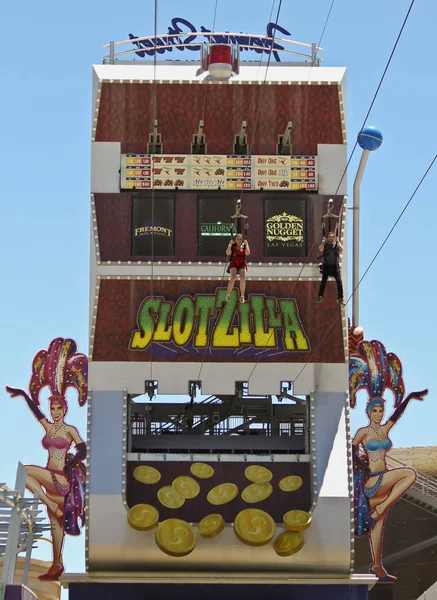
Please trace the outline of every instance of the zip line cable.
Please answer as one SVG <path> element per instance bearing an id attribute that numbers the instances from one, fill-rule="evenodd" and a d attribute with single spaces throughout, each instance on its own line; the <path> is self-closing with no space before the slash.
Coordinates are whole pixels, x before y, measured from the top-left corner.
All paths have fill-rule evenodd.
<path id="1" fill-rule="evenodd" d="M 204 95 L 202 112 L 201 115 L 201 120 L 204 121 L 205 117 L 206 104 L 209 88 L 209 86 L 204 86 L 206 87 Z M 216 18 L 218 5 L 218 0 L 215 0 L 215 4 L 213 20 L 212 31 L 211 33 L 214 33 L 215 29 Z M 201 140 L 197 139 L 197 147 L 196 149 L 200 147 L 200 141 Z"/>
<path id="2" fill-rule="evenodd" d="M 436 154 L 429 165 L 407 202 L 383 241 L 367 268 L 349 297 L 345 305 L 346 306 L 353 297 L 358 288 L 371 268 L 387 242 L 418 191 L 437 159 L 437 154 Z M 308 364 L 310 359 L 317 351 L 330 332 L 336 322 L 337 322 L 340 315 L 337 315 L 333 320 L 330 326 L 315 349 L 312 352 L 294 380 L 295 383 Z"/>
<path id="3" fill-rule="evenodd" d="M 157 56 L 156 45 L 157 47 L 157 35 L 158 13 L 158 0 L 154 0 L 154 38 L 155 48 L 153 64 L 153 75 L 152 98 L 152 124 L 153 128 L 152 147 L 151 173 L 152 179 L 152 212 L 151 216 L 152 226 L 151 251 L 151 297 L 154 298 L 154 238 L 155 216 L 155 190 L 153 184 L 155 157 L 155 145 L 157 142 L 157 137 L 155 138 L 158 134 L 155 130 L 155 125 L 157 114 L 157 99 L 156 78 Z M 153 339 L 150 348 L 151 359 L 150 362 L 150 381 L 153 381 Z"/>
<path id="4" fill-rule="evenodd" d="M 380 80 L 360 130 L 361 131 L 363 130 L 377 97 L 397 47 L 404 29 L 409 17 L 411 11 L 416 0 L 412 0 L 409 7 L 391 52 Z M 348 168 L 357 146 L 358 142 L 356 139 L 354 146 L 343 173 L 337 188 L 335 194 L 336 196 L 346 173 Z"/>
<path id="5" fill-rule="evenodd" d="M 321 45 L 325 32 L 335 1 L 336 0 L 331 0 L 330 8 L 329 9 L 320 37 L 317 47 L 321 47 Z M 311 64 L 311 67 L 308 74 L 307 80 L 309 81 L 312 70 L 315 64 Z"/>
<path id="6" fill-rule="evenodd" d="M 275 35 L 273 32 L 273 35 L 264 79 L 261 90 L 262 91 L 266 82 L 267 75 L 275 40 Z M 210 349 L 210 341 L 209 339 L 207 348 L 204 350 L 201 364 L 197 378 L 199 382 L 206 355 L 206 351 Z M 261 99 L 262 95 L 260 95 L 260 100 L 256 119 L 251 141 L 254 142 L 257 124 L 261 107 Z M 275 32 L 279 19 L 280 12 L 282 4 L 282 0 L 280 0 L 278 8 L 274 30 L 273 31 Z M 250 114 L 256 88 L 253 87 L 247 122 L 249 121 Z M 225 263 L 224 268 L 219 287 L 222 287 L 228 262 L 226 260 Z M 273 0 L 269 21 L 270 23 L 276 1 L 277 0 Z M 263 58 L 263 57 L 262 55 L 258 67 L 258 76 Z M 240 202 L 242 200 L 244 189 L 244 183 L 240 196 Z M 245 176 L 244 180 L 246 180 Z"/>
<path id="7" fill-rule="evenodd" d="M 371 102 L 360 131 L 363 129 L 366 123 L 380 90 L 400 39 L 406 24 L 415 1 L 416 0 L 412 0 L 401 27 L 379 82 Z M 288 298 L 292 297 L 304 269 L 307 264 L 312 251 L 315 248 L 316 242 L 314 241 L 302 266 L 299 272 L 296 280 Z M 341 185 L 357 146 L 358 142 L 356 141 L 343 173 L 341 177 L 335 193 L 334 195 L 337 195 Z M 261 352 L 249 376 L 248 382 L 253 374 L 265 350 Z M 274 333 L 272 332 L 266 343 L 268 343 Z"/>

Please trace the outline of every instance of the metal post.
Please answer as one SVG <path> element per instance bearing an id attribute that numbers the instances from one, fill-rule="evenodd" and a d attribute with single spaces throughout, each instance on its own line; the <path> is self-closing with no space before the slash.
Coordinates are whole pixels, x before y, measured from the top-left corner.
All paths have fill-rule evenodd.
<path id="1" fill-rule="evenodd" d="M 23 572 L 22 584 L 26 586 L 28 582 L 28 579 L 30 568 L 31 557 L 34 540 L 34 530 L 30 530 L 27 539 L 26 553 L 25 558 Z M 35 491 L 34 498 L 34 502 L 31 509 L 37 510 L 39 503 L 39 496 Z"/>
<path id="2" fill-rule="evenodd" d="M 317 47 L 315 43 L 313 43 L 312 42 L 311 47 L 312 63 L 311 61 L 312 66 L 318 66 L 317 62 Z"/>
<path id="3" fill-rule="evenodd" d="M 352 313 L 352 326 L 358 326 L 359 322 L 359 226 L 360 194 L 360 188 L 361 182 L 368 158 L 370 151 L 368 150 L 363 150 L 363 151 L 354 182 L 353 189 L 353 279 L 352 290 L 353 294 Z"/>
<path id="4" fill-rule="evenodd" d="M 110 64 L 114 64 L 115 62 L 115 50 L 114 43 L 112 40 L 110 43 Z"/>
<path id="5" fill-rule="evenodd" d="M 14 580 L 19 537 L 21 526 L 21 516 L 17 509 L 19 508 L 18 504 L 24 495 L 26 476 L 26 472 L 23 465 L 19 462 L 17 473 L 15 487 L 14 491 L 18 492 L 16 501 L 16 507 L 11 509 L 11 515 L 8 528 L 8 534 L 5 552 L 3 560 L 3 569 L 1 581 L 4 586 L 13 584 Z"/>

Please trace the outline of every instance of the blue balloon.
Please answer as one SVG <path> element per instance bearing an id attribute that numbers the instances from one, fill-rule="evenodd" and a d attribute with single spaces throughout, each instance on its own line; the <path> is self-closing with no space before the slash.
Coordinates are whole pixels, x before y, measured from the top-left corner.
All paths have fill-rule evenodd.
<path id="1" fill-rule="evenodd" d="M 365 126 L 357 136 L 357 140 L 359 145 L 363 150 L 367 150 L 372 151 L 377 150 L 381 145 L 383 141 L 383 136 L 380 130 L 372 126 Z"/>

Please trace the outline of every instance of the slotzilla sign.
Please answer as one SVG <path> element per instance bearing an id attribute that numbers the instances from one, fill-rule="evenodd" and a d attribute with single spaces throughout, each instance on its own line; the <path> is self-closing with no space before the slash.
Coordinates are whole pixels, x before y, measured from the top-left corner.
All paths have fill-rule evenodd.
<path id="1" fill-rule="evenodd" d="M 195 35 L 198 31 L 194 25 L 184 18 L 176 17 L 171 20 L 171 26 L 168 27 L 168 33 L 173 37 L 150 39 L 138 41 L 138 36 L 130 33 L 129 38 L 136 47 L 140 49 L 136 54 L 143 59 L 146 55 L 152 56 L 156 53 L 161 54 L 174 51 L 172 46 L 176 46 L 175 50 L 183 50 L 200 51 L 200 45 L 177 47 L 176 44 L 194 44 L 197 40 L 197 35 Z M 257 46 L 258 48 L 253 50 L 259 54 L 268 53 L 272 50 L 284 50 L 284 47 L 276 42 L 272 44 L 271 40 L 265 39 L 252 35 L 241 33 L 241 35 L 218 35 L 201 25 L 200 32 L 212 34 L 201 38 L 203 42 L 205 40 L 210 43 L 238 44 L 240 47 L 240 51 L 249 50 L 248 46 Z M 278 32 L 288 36 L 291 35 L 286 29 L 270 21 L 266 28 L 266 37 L 271 38 L 278 35 Z M 277 51 L 273 51 L 272 54 L 276 61 L 280 62 L 280 58 Z M 155 45 L 160 47 L 155 50 Z"/>
<path id="2" fill-rule="evenodd" d="M 219 286 L 217 280 L 191 278 L 191 280 L 154 278 L 152 289 L 151 281 L 146 279 L 126 278 L 102 279 L 100 283 L 92 361 L 127 362 L 170 361 L 183 362 L 219 362 L 223 361 L 242 362 L 312 362 L 345 363 L 342 321 L 337 319 L 327 337 L 326 325 L 336 305 L 335 283 L 329 284 L 323 305 L 314 309 L 320 281 L 261 281 L 253 277 L 247 282 L 246 303 L 239 303 L 239 290 L 234 288 L 227 303 L 227 282 L 223 281 Z"/>
<path id="3" fill-rule="evenodd" d="M 146 351 L 153 342 L 159 342 L 160 346 L 170 343 L 176 347 L 184 347 L 186 353 L 197 355 L 201 349 L 230 350 L 234 351 L 247 344 L 249 353 L 255 354 L 258 349 L 278 352 L 310 352 L 310 343 L 300 318 L 297 304 L 295 298 L 269 298 L 262 294 L 251 294 L 249 302 L 244 304 L 238 303 L 235 291 L 231 293 L 229 302 L 224 302 L 227 293 L 226 289 L 217 289 L 215 294 L 183 295 L 176 301 L 166 301 L 161 297 L 148 296 L 142 301 L 137 314 L 137 326 L 132 331 L 129 343 L 129 351 Z M 238 323 L 234 324 L 236 313 Z M 221 307 L 218 315 L 216 307 Z M 155 352 L 160 352 L 159 346 Z"/>

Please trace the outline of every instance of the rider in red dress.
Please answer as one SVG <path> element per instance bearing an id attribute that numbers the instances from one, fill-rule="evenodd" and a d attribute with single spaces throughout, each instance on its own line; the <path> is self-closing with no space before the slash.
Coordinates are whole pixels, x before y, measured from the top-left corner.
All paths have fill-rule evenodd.
<path id="1" fill-rule="evenodd" d="M 235 241 L 232 238 L 226 250 L 226 255 L 230 257 L 229 265 L 227 270 L 231 275 L 228 286 L 227 292 L 226 301 L 230 301 L 230 296 L 238 274 L 240 277 L 240 302 L 244 304 L 245 300 L 244 296 L 245 292 L 246 282 L 245 277 L 247 269 L 246 260 L 246 256 L 250 256 L 250 248 L 247 240 L 243 241 L 243 234 L 237 234 Z"/>

